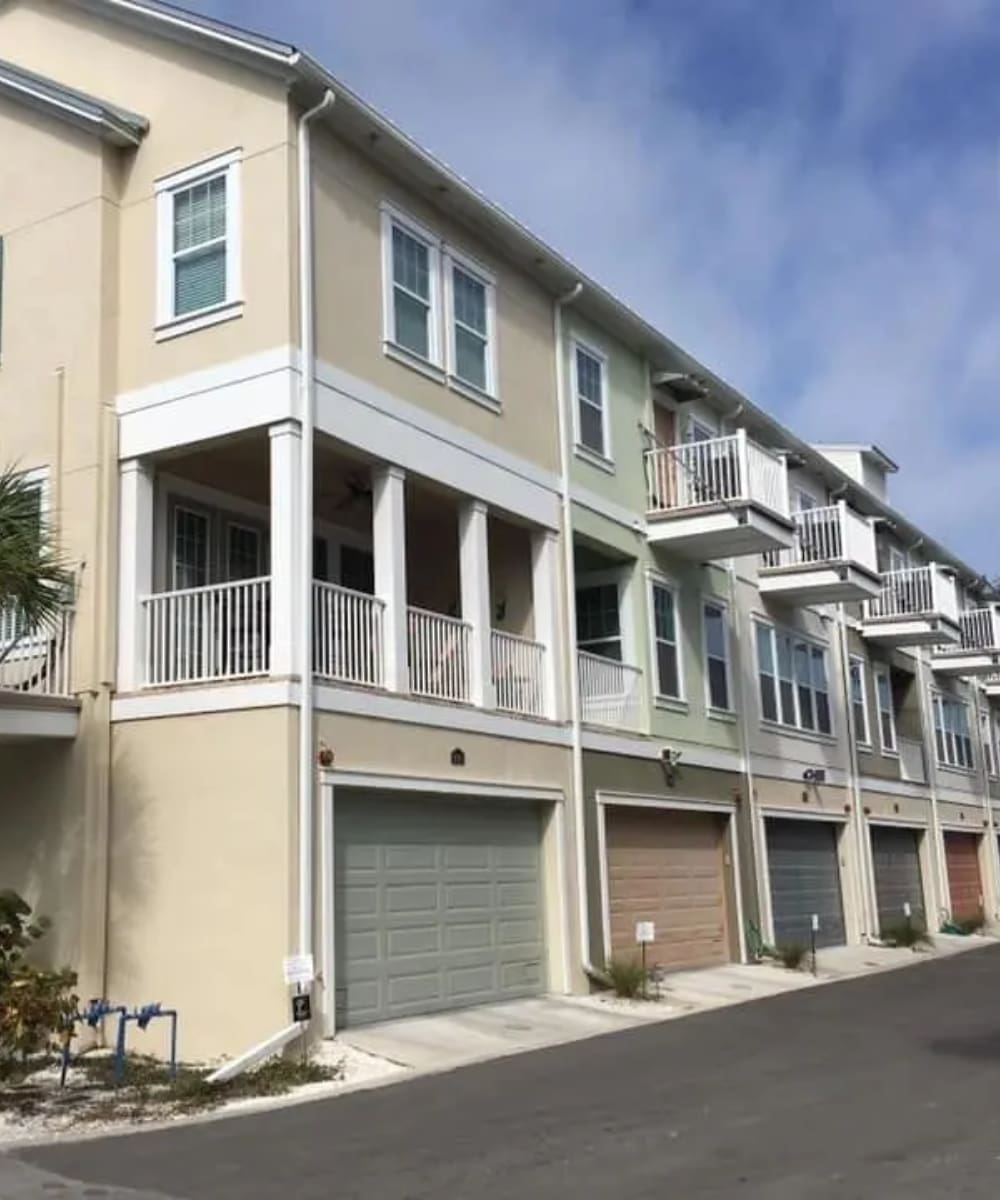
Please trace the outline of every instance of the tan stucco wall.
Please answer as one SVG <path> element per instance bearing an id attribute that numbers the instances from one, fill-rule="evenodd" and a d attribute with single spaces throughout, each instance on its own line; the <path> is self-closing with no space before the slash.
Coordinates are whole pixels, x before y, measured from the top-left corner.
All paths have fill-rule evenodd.
<path id="1" fill-rule="evenodd" d="M 320 359 L 333 364 L 553 472 L 558 467 L 551 299 L 466 229 L 416 197 L 368 160 L 322 131 L 315 137 L 315 232 L 318 269 L 316 281 L 317 352 Z M 386 200 L 485 267 L 496 277 L 499 396 L 503 411 L 498 414 L 383 354 L 383 323 L 380 207 Z"/>
<path id="2" fill-rule="evenodd" d="M 113 792 L 111 824 L 109 995 L 126 1004 L 160 1001 L 180 1011 L 180 1054 L 187 1059 L 241 1051 L 288 1023 L 287 992 L 282 979 L 281 960 L 289 951 L 293 925 L 295 824 L 291 769 L 293 736 L 293 710 L 273 709 L 156 719 L 116 724 L 113 728 Z M 136 1036 L 134 1048 L 163 1051 L 162 1036 Z"/>

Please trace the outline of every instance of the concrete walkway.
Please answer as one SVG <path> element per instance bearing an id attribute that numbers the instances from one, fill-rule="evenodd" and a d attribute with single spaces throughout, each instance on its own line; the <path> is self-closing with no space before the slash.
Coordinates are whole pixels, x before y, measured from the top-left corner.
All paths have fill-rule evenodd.
<path id="1" fill-rule="evenodd" d="M 616 1032 L 626 1028 L 661 1021 L 855 977 L 912 965 L 934 958 L 995 944 L 992 938 L 937 935 L 932 949 L 917 951 L 870 946 L 846 946 L 819 951 L 816 976 L 807 971 L 790 971 L 772 964 L 747 965 L 739 964 L 670 973 L 663 978 L 656 1001 L 622 1001 L 608 994 L 539 997 L 431 1015 L 401 1019 L 344 1031 L 337 1040 L 415 1071 L 432 1072 Z"/>

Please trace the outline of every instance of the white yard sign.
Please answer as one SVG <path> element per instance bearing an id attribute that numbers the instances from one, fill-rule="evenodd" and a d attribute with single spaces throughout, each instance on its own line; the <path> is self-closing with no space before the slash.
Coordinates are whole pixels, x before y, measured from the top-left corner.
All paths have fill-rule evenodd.
<path id="1" fill-rule="evenodd" d="M 300 986 L 312 983 L 315 977 L 314 959 L 311 954 L 289 956 L 283 959 L 283 976 L 286 984 Z"/>
<path id="2" fill-rule="evenodd" d="M 649 921 L 640 921 L 636 923 L 636 942 L 640 944 L 647 943 L 652 943 L 655 939 L 655 927 L 653 922 Z"/>

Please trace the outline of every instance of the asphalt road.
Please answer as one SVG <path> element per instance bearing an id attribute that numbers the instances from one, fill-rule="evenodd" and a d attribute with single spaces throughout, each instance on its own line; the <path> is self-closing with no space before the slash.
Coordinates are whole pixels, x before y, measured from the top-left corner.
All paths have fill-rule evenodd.
<path id="1" fill-rule="evenodd" d="M 62 1176 L 191 1200 L 477 1200 L 571 1198 L 575 1200 L 696 1200 L 735 1197 L 745 1200 L 989 1198 L 1000 1197 L 1000 946 L 858 980 L 804 991 L 307 1105 L 167 1131 L 26 1151 L 20 1160 Z M 92 1188 L 73 1195 L 109 1195 Z"/>

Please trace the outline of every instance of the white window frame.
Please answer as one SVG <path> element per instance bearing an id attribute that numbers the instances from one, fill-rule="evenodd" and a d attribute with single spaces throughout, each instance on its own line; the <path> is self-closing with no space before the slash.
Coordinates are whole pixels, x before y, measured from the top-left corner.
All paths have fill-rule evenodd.
<path id="1" fill-rule="evenodd" d="M 576 601 L 576 592 L 593 588 L 614 587 L 616 591 L 618 612 L 618 632 L 616 637 L 606 637 L 592 640 L 585 644 L 577 636 L 577 649 L 590 653 L 597 653 L 588 648 L 596 643 L 618 640 L 620 644 L 620 659 L 614 660 L 629 665 L 629 656 L 632 650 L 631 640 L 626 631 L 627 616 L 626 612 L 627 592 L 626 582 L 618 571 L 599 571 L 584 573 L 576 578 L 574 593 L 574 605 Z"/>
<path id="2" fill-rule="evenodd" d="M 496 302 L 497 285 L 495 277 L 484 267 L 468 256 L 446 243 L 443 248 L 442 265 L 444 280 L 444 298 L 447 335 L 447 356 L 446 369 L 450 386 L 478 401 L 488 401 L 493 408 L 498 405 L 497 329 Z M 457 325 L 454 312 L 454 279 L 453 272 L 456 267 L 483 286 L 485 294 L 486 322 L 486 340 L 485 355 L 486 385 L 484 389 L 457 375 Z"/>
<path id="3" fill-rule="evenodd" d="M 975 739 L 972 735 L 972 724 L 970 720 L 968 703 L 954 696 L 932 689 L 931 696 L 933 723 L 934 748 L 937 765 L 942 768 L 971 774 L 975 769 Z M 964 710 L 966 731 L 970 747 L 971 763 L 967 764 L 961 761 L 957 751 L 959 735 L 948 714 L 953 713 Z M 937 736 L 939 728 L 941 732 L 941 746 L 943 754 L 939 752 Z"/>
<path id="4" fill-rule="evenodd" d="M 761 725 L 766 729 L 783 731 L 799 736 L 826 741 L 836 740 L 837 730 L 831 685 L 829 645 L 798 630 L 779 626 L 759 616 L 753 618 L 753 648 L 757 687 L 757 699 Z M 818 710 L 815 704 L 817 690 L 812 682 L 812 651 L 819 650 L 823 656 L 826 685 L 825 693 L 830 727 L 829 731 L 818 728 L 818 718 L 814 729 L 803 726 L 799 690 L 800 684 L 795 674 L 795 649 L 798 644 L 808 647 L 810 655 L 810 678 L 809 687 L 814 699 L 814 717 L 818 717 Z M 773 660 L 777 717 L 772 719 L 764 715 L 761 688 L 761 668 L 757 637 L 757 628 L 767 631 L 771 641 L 771 652 Z M 792 641 L 792 705 L 796 723 L 791 724 L 783 720 L 784 706 L 781 697 L 781 681 L 777 642 L 778 636 L 789 637 Z"/>
<path id="5" fill-rule="evenodd" d="M 880 748 L 883 756 L 898 757 L 898 743 L 891 677 L 890 671 L 885 666 L 875 666 L 873 670 L 876 709 Z M 891 744 L 888 743 L 885 737 L 882 717 L 888 715 L 891 734 Z M 880 685 L 883 681 L 888 693 L 889 708 L 885 709 L 882 704 L 882 696 Z"/>
<path id="6" fill-rule="evenodd" d="M 608 355 L 593 343 L 575 335 L 569 339 L 570 357 L 570 368 L 569 375 L 572 407 L 575 453 L 583 459 L 606 470 L 613 471 L 614 467 L 610 422 L 610 409 L 608 383 Z M 580 397 L 578 383 L 577 355 L 579 350 L 599 364 L 601 387 L 601 411 L 602 449 L 598 451 L 582 443 L 579 411 Z"/>
<path id="7" fill-rule="evenodd" d="M 1000 756 L 998 756 L 998 748 L 995 725 L 992 712 L 988 708 L 980 709 L 980 734 L 987 778 L 992 779 L 1000 778 Z"/>
<path id="8" fill-rule="evenodd" d="M 155 340 L 161 341 L 241 316 L 244 307 L 242 289 L 242 188 L 241 184 L 242 150 L 238 148 L 156 180 L 154 186 L 156 209 L 156 307 Z M 174 308 L 175 279 L 173 238 L 174 234 L 174 198 L 176 193 L 223 175 L 226 180 L 226 292 L 223 302 L 192 312 L 178 315 Z"/>
<path id="9" fill-rule="evenodd" d="M 433 377 L 440 381 L 444 378 L 445 366 L 442 337 L 441 239 L 426 227 L 388 203 L 380 205 L 382 254 L 383 346 L 387 353 L 407 363 L 433 372 Z M 426 358 L 399 344 L 396 338 L 394 294 L 393 231 L 395 227 L 428 248 L 428 357 Z"/>
<path id="10" fill-rule="evenodd" d="M 687 705 L 687 695 L 681 615 L 681 597 L 680 590 L 676 583 L 659 573 L 646 572 L 650 658 L 650 678 L 654 703 L 659 706 Z M 660 690 L 657 647 L 660 640 L 657 634 L 655 608 L 655 588 L 660 588 L 672 595 L 678 686 L 678 694 L 671 695 Z"/>
<path id="11" fill-rule="evenodd" d="M 855 701 L 853 694 L 853 682 L 850 672 L 850 668 L 857 667 L 861 693 L 860 700 L 864 723 L 864 729 L 857 729 L 857 721 L 855 717 L 855 740 L 859 746 L 868 749 L 873 747 L 870 715 L 868 706 L 866 661 L 863 656 L 851 655 L 849 659 L 849 672 L 848 676 L 849 690 L 848 700 L 853 713 Z"/>
<path id="12" fill-rule="evenodd" d="M 242 577 L 238 580 L 233 579 L 231 571 L 232 564 L 230 555 L 231 547 L 231 535 L 233 531 L 252 534 L 256 540 L 256 569 L 253 575 L 245 578 L 261 578 L 265 574 L 264 567 L 266 560 L 265 532 L 256 525 L 230 519 L 225 519 L 224 544 L 221 549 L 224 556 L 221 573 L 227 582 L 242 582 L 246 580 Z"/>
<path id="13" fill-rule="evenodd" d="M 732 642 L 730 630 L 730 617 L 728 603 L 712 595 L 702 595 L 701 602 L 702 659 L 704 671 L 704 683 L 706 711 L 711 715 L 716 714 L 731 716 L 736 710 L 733 701 Z M 718 609 L 722 612 L 725 655 L 724 660 L 727 698 L 729 702 L 728 707 L 722 708 L 712 704 L 708 662 L 709 658 L 708 651 L 706 612 L 707 605 Z"/>

